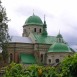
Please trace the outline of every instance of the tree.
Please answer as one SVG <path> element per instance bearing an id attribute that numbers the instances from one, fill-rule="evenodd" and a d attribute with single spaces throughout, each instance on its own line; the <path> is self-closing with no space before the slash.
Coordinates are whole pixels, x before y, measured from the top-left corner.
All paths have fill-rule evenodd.
<path id="1" fill-rule="evenodd" d="M 10 39 L 10 37 L 8 31 L 8 26 L 7 21 L 8 23 L 8 17 L 6 15 L 6 10 L 3 6 L 2 8 L 1 1 L 1 0 L 0 1 L 0 49 L 2 50 L 2 54 L 4 62 L 6 62 L 7 56 L 8 58 L 7 48 L 8 42 Z"/>
<path id="2" fill-rule="evenodd" d="M 74 56 L 70 56 L 64 59 L 62 63 L 61 62 L 60 67 L 59 70 L 60 68 L 60 72 L 62 76 L 63 77 L 77 77 L 77 54 L 72 55 Z"/>

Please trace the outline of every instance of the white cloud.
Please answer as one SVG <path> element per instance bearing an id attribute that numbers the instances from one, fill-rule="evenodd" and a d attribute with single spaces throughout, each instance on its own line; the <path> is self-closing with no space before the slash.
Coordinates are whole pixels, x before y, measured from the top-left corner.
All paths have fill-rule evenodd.
<path id="1" fill-rule="evenodd" d="M 48 0 L 50 1 L 46 0 L 2 0 L 4 6 L 5 6 L 8 17 L 12 20 L 9 23 L 10 34 L 15 35 L 20 35 L 21 37 L 22 33 L 22 27 L 25 22 L 25 20 L 26 20 L 28 16 L 32 15 L 33 11 L 34 8 L 34 13 L 39 16 L 40 16 L 43 21 L 43 16 L 45 13 L 46 17 L 47 25 L 47 30 L 50 36 L 51 35 L 57 35 L 60 29 L 62 35 L 63 35 L 66 41 L 69 42 L 67 41 L 72 42 L 70 41 L 74 42 L 74 45 L 77 44 L 77 35 L 76 37 L 77 29 L 77 0 Z"/>

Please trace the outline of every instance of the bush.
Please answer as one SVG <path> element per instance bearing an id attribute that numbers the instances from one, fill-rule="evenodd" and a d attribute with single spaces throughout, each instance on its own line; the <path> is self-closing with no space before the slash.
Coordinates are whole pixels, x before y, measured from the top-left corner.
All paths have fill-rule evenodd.
<path id="1" fill-rule="evenodd" d="M 62 77 L 77 77 L 77 54 L 73 54 L 75 55 L 65 58 L 61 64 L 60 63 L 60 68 L 58 68 L 62 71 L 60 71 L 62 75 Z"/>

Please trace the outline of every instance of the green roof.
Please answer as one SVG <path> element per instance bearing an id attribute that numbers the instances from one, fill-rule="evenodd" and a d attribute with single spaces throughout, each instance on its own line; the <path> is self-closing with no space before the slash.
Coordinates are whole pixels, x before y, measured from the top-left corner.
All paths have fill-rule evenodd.
<path id="1" fill-rule="evenodd" d="M 54 36 L 46 36 L 38 34 L 39 35 L 35 34 L 34 35 L 34 36 L 36 40 L 37 43 L 48 44 L 52 44 L 56 41 L 56 37 Z"/>
<path id="2" fill-rule="evenodd" d="M 25 23 L 27 25 L 40 25 L 38 26 L 42 25 L 43 27 L 43 23 L 40 17 L 33 14 L 33 15 L 28 18 Z"/>
<path id="3" fill-rule="evenodd" d="M 35 64 L 36 62 L 34 55 L 30 54 L 21 53 L 20 56 L 21 63 L 26 64 Z"/>
<path id="4" fill-rule="evenodd" d="M 49 52 L 71 52 L 70 48 L 65 44 L 63 43 L 55 43 L 51 46 L 50 47 L 48 51 Z"/>

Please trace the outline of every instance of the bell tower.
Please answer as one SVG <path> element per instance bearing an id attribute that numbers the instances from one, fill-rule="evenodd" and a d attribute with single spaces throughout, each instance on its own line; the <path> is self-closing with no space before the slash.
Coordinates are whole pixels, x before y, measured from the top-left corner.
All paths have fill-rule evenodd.
<path id="1" fill-rule="evenodd" d="M 45 16 L 44 14 L 44 19 L 43 30 L 42 34 L 43 36 L 47 36 L 47 29 L 46 31 L 47 25 L 45 20 Z"/>

